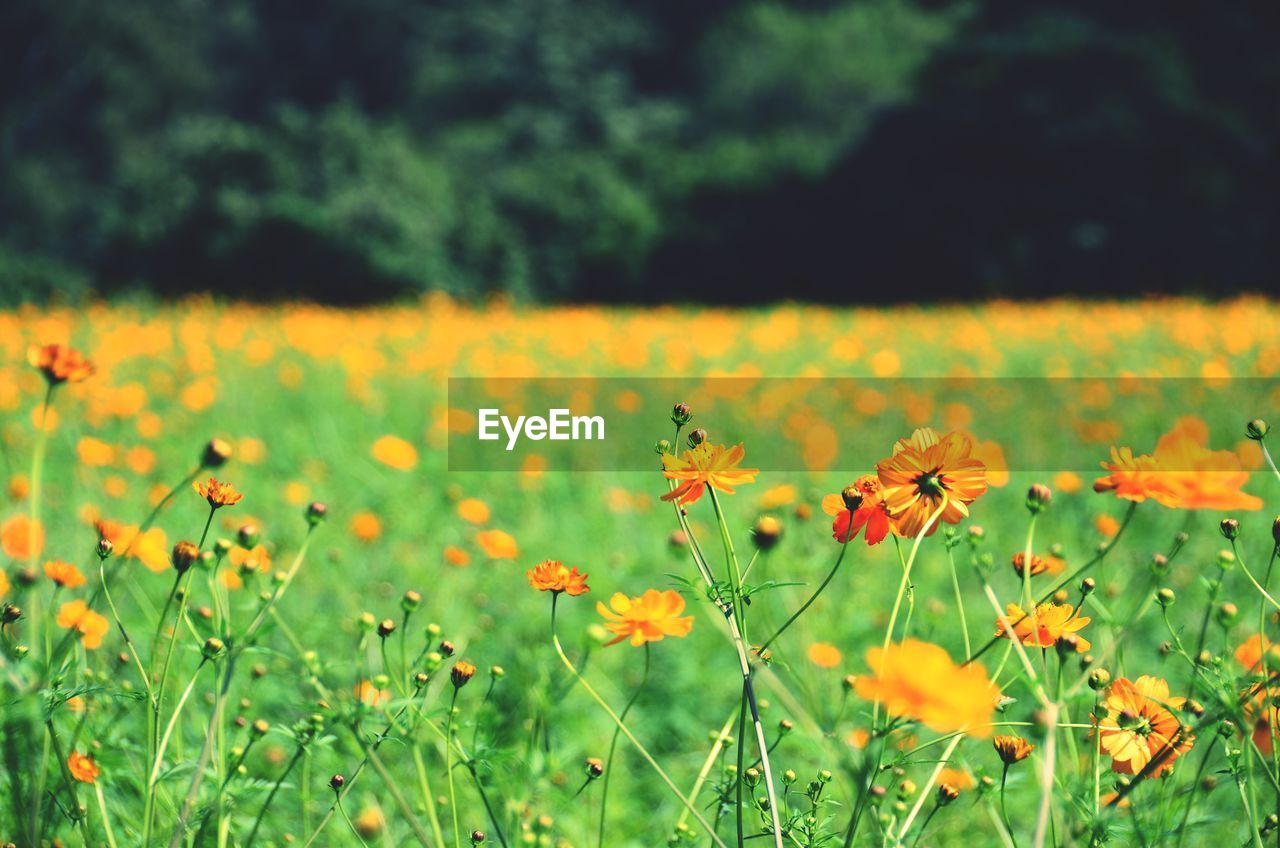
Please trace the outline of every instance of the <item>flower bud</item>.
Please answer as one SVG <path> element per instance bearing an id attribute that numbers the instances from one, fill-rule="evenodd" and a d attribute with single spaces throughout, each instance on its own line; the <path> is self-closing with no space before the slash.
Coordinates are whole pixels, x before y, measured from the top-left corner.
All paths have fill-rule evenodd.
<path id="1" fill-rule="evenodd" d="M 251 730 L 254 736 L 259 737 L 265 736 L 269 731 L 270 727 L 269 723 L 262 719 L 256 719 L 251 726 Z"/>
<path id="2" fill-rule="evenodd" d="M 1090 674 L 1088 679 L 1089 687 L 1095 691 L 1100 691 L 1109 685 L 1111 679 L 1108 670 L 1101 668 L 1095 668 Z"/>
<path id="3" fill-rule="evenodd" d="M 450 679 L 455 689 L 459 689 L 467 683 L 474 675 L 476 671 L 476 667 L 472 664 L 464 660 L 459 660 L 452 668 L 450 674 Z"/>
<path id="4" fill-rule="evenodd" d="M 1217 565 L 1224 571 L 1229 570 L 1233 567 L 1236 561 L 1235 554 L 1230 550 L 1220 550 L 1217 556 Z"/>
<path id="5" fill-rule="evenodd" d="M 960 794 L 960 790 L 952 784 L 948 783 L 942 783 L 938 786 L 937 793 L 937 802 L 938 806 L 945 806 L 956 800 Z"/>
<path id="6" fill-rule="evenodd" d="M 493 665 L 490 669 L 490 673 L 493 678 L 497 680 L 502 680 L 505 676 L 505 669 L 499 665 Z"/>
<path id="7" fill-rule="evenodd" d="M 180 574 L 184 573 L 197 561 L 202 551 L 192 542 L 183 540 L 177 543 L 172 550 L 171 558 L 174 569 Z"/>
<path id="8" fill-rule="evenodd" d="M 327 511 L 326 504 L 319 502 L 313 502 L 308 505 L 306 512 L 306 518 L 311 526 L 315 526 L 321 523 L 325 519 Z"/>
<path id="9" fill-rule="evenodd" d="M 384 639 L 392 635 L 397 627 L 395 623 L 392 619 L 388 618 L 380 621 L 377 626 L 377 632 L 380 637 Z"/>
<path id="10" fill-rule="evenodd" d="M 586 759 L 585 764 L 586 773 L 589 780 L 594 780 L 603 776 L 605 770 L 603 762 L 597 758 L 591 757 Z"/>
<path id="11" fill-rule="evenodd" d="M 855 485 L 850 485 L 841 490 L 841 498 L 846 509 L 850 511 L 855 511 L 859 509 L 865 497 L 863 491 Z"/>
<path id="12" fill-rule="evenodd" d="M 761 773 L 756 767 L 752 766 L 745 770 L 743 777 L 744 783 L 749 787 L 753 788 L 758 785 L 762 777 Z"/>
<path id="13" fill-rule="evenodd" d="M 209 637 L 204 643 L 202 647 L 202 656 L 207 660 L 213 660 L 220 656 L 225 650 L 225 645 L 222 640 L 215 637 Z"/>
<path id="14" fill-rule="evenodd" d="M 341 790 L 345 783 L 345 778 L 340 774 L 334 774 L 329 781 L 330 788 L 337 792 Z"/>
<path id="15" fill-rule="evenodd" d="M 238 541 L 241 547 L 248 549 L 252 549 L 256 547 L 260 540 L 260 530 L 256 524 L 248 523 L 241 526 L 238 531 Z"/>
<path id="16" fill-rule="evenodd" d="M 414 684 L 417 689 L 423 688 L 428 684 L 430 679 L 428 674 L 420 671 L 414 674 Z"/>
<path id="17" fill-rule="evenodd" d="M 1052 499 L 1052 490 L 1047 486 L 1040 483 L 1035 483 L 1029 489 L 1026 498 L 1026 505 L 1029 511 L 1034 515 L 1042 511 L 1048 507 Z"/>
<path id="18" fill-rule="evenodd" d="M 752 538 L 755 545 L 761 552 L 770 550 L 777 545 L 783 532 L 783 526 L 778 519 L 770 515 L 764 515 L 757 519 L 752 532 Z"/>
<path id="19" fill-rule="evenodd" d="M 666 439 L 659 439 L 654 446 L 654 453 L 660 456 L 670 454 L 672 447 L 670 441 Z"/>
<path id="20" fill-rule="evenodd" d="M 369 632 L 375 629 L 377 625 L 377 621 L 371 613 L 366 611 L 359 615 L 356 622 L 358 629 L 363 632 Z"/>
<path id="21" fill-rule="evenodd" d="M 695 448 L 703 443 L 707 441 L 708 435 L 707 431 L 702 428 L 696 428 L 689 433 L 687 440 L 687 444 L 689 448 Z"/>
<path id="22" fill-rule="evenodd" d="M 1269 426 L 1264 420 L 1259 418 L 1248 422 L 1246 425 L 1246 433 L 1249 439 L 1257 441 L 1262 441 L 1267 435 L 1269 431 Z"/>
<path id="23" fill-rule="evenodd" d="M 1093 592 L 1096 588 L 1096 581 L 1091 577 L 1085 577 L 1080 584 L 1080 591 L 1082 596 L 1087 596 Z"/>
<path id="24" fill-rule="evenodd" d="M 1280 517 L 1277 517 L 1273 523 L 1272 528 L 1272 536 L 1276 546 L 1280 548 Z"/>
<path id="25" fill-rule="evenodd" d="M 445 657 L 452 657 L 456 651 L 455 645 L 451 641 L 445 640 L 439 644 L 439 653 Z"/>
<path id="26" fill-rule="evenodd" d="M 672 422 L 678 427 L 682 427 L 690 422 L 692 416 L 691 409 L 687 403 L 679 402 L 673 406 L 671 418 Z"/>
<path id="27" fill-rule="evenodd" d="M 233 546 L 233 544 L 229 539 L 221 538 L 214 543 L 213 551 L 219 558 L 224 557 L 229 553 Z"/>
<path id="28" fill-rule="evenodd" d="M 1169 587 L 1165 587 L 1158 590 L 1155 595 L 1155 599 L 1161 607 L 1166 608 L 1174 603 L 1176 599 L 1175 593 Z"/>
<path id="29" fill-rule="evenodd" d="M 204 447 L 201 458 L 201 464 L 203 468 L 217 468 L 225 464 L 231 458 L 233 451 L 231 444 L 223 439 L 213 438 Z"/>
<path id="30" fill-rule="evenodd" d="M 1238 619 L 1238 608 L 1234 603 L 1224 602 L 1218 608 L 1216 612 L 1216 617 L 1219 624 L 1224 627 L 1230 627 Z"/>
<path id="31" fill-rule="evenodd" d="M 20 607 L 11 603 L 6 603 L 0 611 L 0 623 L 9 624 L 18 621 L 22 616 L 22 611 Z"/>
<path id="32" fill-rule="evenodd" d="M 422 601 L 422 597 L 420 593 L 414 590 L 407 590 L 404 594 L 401 601 L 401 607 L 404 612 L 411 613 L 417 610 L 420 606 Z"/>
<path id="33" fill-rule="evenodd" d="M 1225 539 L 1232 541 L 1238 538 L 1240 531 L 1240 526 L 1239 521 L 1233 518 L 1224 518 L 1220 523 L 1219 528 L 1222 535 Z"/>
<path id="34" fill-rule="evenodd" d="M 484 844 L 486 837 L 484 832 L 480 830 L 476 830 L 471 833 L 470 839 L 472 846 Z"/>

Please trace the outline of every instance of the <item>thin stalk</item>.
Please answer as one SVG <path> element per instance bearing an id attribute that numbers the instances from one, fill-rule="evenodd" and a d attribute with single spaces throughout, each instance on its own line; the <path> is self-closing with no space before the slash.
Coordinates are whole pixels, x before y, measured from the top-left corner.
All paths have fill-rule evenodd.
<path id="1" fill-rule="evenodd" d="M 712 843 L 719 848 L 727 848 L 723 841 L 715 835 L 714 830 L 689 799 L 684 796 L 680 790 L 643 745 L 576 668 L 563 649 L 556 631 L 556 611 L 558 594 L 553 594 L 551 621 L 551 633 L 553 645 L 557 654 L 564 665 L 595 702 L 600 706 L 647 763 L 703 829 L 711 835 Z"/>
<path id="2" fill-rule="evenodd" d="M 608 793 L 613 766 L 615 751 L 620 733 L 619 729 L 615 728 L 610 744 L 605 762 L 605 766 L 602 783 L 598 835 L 598 848 L 604 848 L 604 835 L 606 824 L 606 816 Z M 641 680 L 620 714 L 620 719 L 624 724 L 630 711 L 643 691 L 648 679 L 651 665 L 651 655 L 650 646 L 647 641 L 644 646 L 644 667 Z"/>
<path id="3" fill-rule="evenodd" d="M 459 687 L 454 686 L 446 727 L 446 740 L 445 763 L 450 804 L 450 809 L 452 817 L 453 841 L 456 848 L 461 847 L 458 809 L 452 763 L 452 752 L 453 728 Z"/>

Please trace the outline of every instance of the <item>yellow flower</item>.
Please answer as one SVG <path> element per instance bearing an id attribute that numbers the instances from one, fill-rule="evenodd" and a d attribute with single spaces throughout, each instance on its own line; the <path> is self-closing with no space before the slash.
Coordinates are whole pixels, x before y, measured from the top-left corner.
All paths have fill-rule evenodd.
<path id="1" fill-rule="evenodd" d="M 1098 723 L 1101 749 L 1112 758 L 1112 767 L 1115 772 L 1127 775 L 1138 775 L 1154 759 L 1159 758 L 1159 764 L 1146 773 L 1151 777 L 1157 777 L 1173 768 L 1175 760 L 1192 747 L 1195 741 L 1188 728 L 1184 727 L 1172 711 L 1181 709 L 1186 699 L 1182 697 L 1171 697 L 1168 683 L 1162 679 L 1144 675 L 1132 681 L 1122 677 L 1114 681 L 1102 706 L 1106 713 Z"/>
<path id="2" fill-rule="evenodd" d="M 94 374 L 94 365 L 84 358 L 80 352 L 72 348 L 57 343 L 43 346 L 34 345 L 28 348 L 28 361 L 30 365 L 40 371 L 50 385 L 57 385 L 63 382 L 80 382 Z"/>
<path id="3" fill-rule="evenodd" d="M 667 454 L 663 456 L 664 475 L 667 479 L 680 481 L 676 488 L 661 498 L 665 501 L 673 500 L 683 505 L 695 502 L 702 496 L 708 485 L 727 494 L 734 494 L 735 486 L 754 482 L 759 470 L 738 468 L 746 453 L 742 443 L 729 448 L 704 442 L 678 456 Z"/>
<path id="4" fill-rule="evenodd" d="M 607 620 L 604 627 L 616 636 L 607 645 L 612 645 L 629 638 L 632 646 L 640 646 L 648 642 L 661 641 L 665 636 L 684 637 L 690 632 L 694 618 L 681 616 L 685 608 L 685 599 L 675 590 L 658 591 L 651 588 L 639 597 L 628 597 L 621 593 L 616 593 L 610 598 L 609 607 L 602 602 L 597 603 L 597 612 Z"/>
<path id="5" fill-rule="evenodd" d="M 962 666 L 955 664 L 944 649 L 936 645 L 908 638 L 901 643 L 891 645 L 887 651 L 877 647 L 866 652 L 871 674 L 858 676 L 854 683 L 857 694 L 867 700 L 879 700 L 890 716 L 913 719 L 938 732 L 962 731 L 978 736 L 989 735 L 991 718 L 999 691 L 980 664 L 972 663 Z"/>
<path id="6" fill-rule="evenodd" d="M 372 447 L 372 455 L 379 462 L 391 468 L 398 470 L 410 470 L 416 465 L 418 457 L 416 448 L 409 442 L 399 437 L 392 435 L 386 435 L 376 440 Z"/>
<path id="7" fill-rule="evenodd" d="M 221 507 L 234 505 L 242 500 L 244 494 L 237 492 L 232 484 L 220 481 L 210 476 L 207 483 L 203 484 L 198 482 L 193 483 L 193 488 L 201 497 L 205 499 L 212 508 L 216 509 Z"/>
<path id="8" fill-rule="evenodd" d="M 91 756 L 72 751 L 68 759 L 68 771 L 76 781 L 89 784 L 94 784 L 101 771 Z"/>
<path id="9" fill-rule="evenodd" d="M 585 581 L 588 575 L 580 573 L 576 567 L 570 568 L 556 560 L 545 560 L 526 572 L 531 587 L 540 591 L 563 592 L 571 596 L 578 596 L 586 593 L 590 590 Z"/>
<path id="10" fill-rule="evenodd" d="M 909 439 L 901 439 L 895 444 L 892 456 L 878 463 L 876 469 L 883 488 L 883 497 L 898 534 L 907 538 L 919 535 L 933 514 L 941 510 L 939 518 L 928 525 L 927 535 L 932 535 L 941 522 L 956 523 L 969 515 L 968 506 L 987 490 L 986 468 L 982 462 L 972 457 L 973 444 L 970 437 L 956 431 L 941 437 L 934 429 L 922 428 L 915 431 Z"/>
<path id="11" fill-rule="evenodd" d="M 1007 604 L 1006 615 L 996 619 L 996 636 L 1007 638 L 1010 627 L 1023 645 L 1044 648 L 1052 647 L 1069 635 L 1074 639 L 1076 651 L 1083 653 L 1092 647 L 1089 641 L 1074 634 L 1091 622 L 1091 618 L 1078 616 L 1078 610 L 1069 605 L 1047 602 L 1037 605 L 1034 616 L 1024 610 L 1017 604 Z"/>

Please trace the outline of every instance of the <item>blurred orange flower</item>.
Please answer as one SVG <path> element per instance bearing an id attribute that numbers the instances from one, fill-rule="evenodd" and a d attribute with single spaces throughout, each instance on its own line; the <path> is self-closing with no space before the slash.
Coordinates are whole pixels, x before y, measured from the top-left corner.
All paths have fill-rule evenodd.
<path id="1" fill-rule="evenodd" d="M 1247 671 L 1255 671 L 1263 660 L 1264 651 L 1269 660 L 1268 668 L 1280 668 L 1280 646 L 1276 646 L 1264 634 L 1254 634 L 1239 645 L 1234 653 L 1234 659 Z"/>
<path id="2" fill-rule="evenodd" d="M 66 588 L 74 588 L 84 584 L 87 580 L 73 564 L 55 560 L 46 562 L 43 567 L 45 574 L 58 586 Z"/>
<path id="3" fill-rule="evenodd" d="M 838 666 L 842 659 L 842 654 L 835 646 L 825 642 L 815 642 L 808 647 L 808 658 L 813 664 L 821 668 L 828 669 Z"/>
<path id="4" fill-rule="evenodd" d="M 476 542 L 487 556 L 491 559 L 513 559 L 517 556 L 518 550 L 515 538 L 503 530 L 491 529 L 478 532 L 475 538 Z"/>
<path id="5" fill-rule="evenodd" d="M 735 486 L 754 482 L 758 469 L 738 468 L 746 453 L 742 443 L 729 448 L 704 442 L 678 456 L 666 453 L 662 458 L 666 479 L 680 481 L 676 488 L 661 497 L 665 501 L 674 501 L 682 506 L 699 500 L 708 485 L 732 495 Z"/>
<path id="6" fill-rule="evenodd" d="M 368 680 L 360 680 L 354 688 L 354 694 L 358 701 L 368 706 L 379 706 L 386 703 L 390 700 L 390 693 L 386 690 L 378 689 Z"/>
<path id="7" fill-rule="evenodd" d="M 927 535 L 932 535 L 941 522 L 956 523 L 969 515 L 968 506 L 987 490 L 986 469 L 982 462 L 972 457 L 973 443 L 969 436 L 957 431 L 941 436 L 931 428 L 916 429 L 909 439 L 901 439 L 894 445 L 893 455 L 877 464 L 877 473 L 884 490 L 884 499 L 898 535 L 911 537 L 919 535 L 935 512 L 941 511 L 939 519 L 928 525 Z"/>
<path id="8" fill-rule="evenodd" d="M 472 524 L 481 525 L 488 522 L 491 514 L 488 505 L 482 500 L 475 498 L 466 498 L 458 503 L 457 512 L 460 518 Z"/>
<path id="9" fill-rule="evenodd" d="M 99 768 L 91 756 L 72 751 L 68 758 L 68 771 L 76 781 L 93 785 L 100 774 Z"/>
<path id="10" fill-rule="evenodd" d="M 372 455 L 377 461 L 391 468 L 398 470 L 410 470 L 416 465 L 418 457 L 416 448 L 409 442 L 399 437 L 392 435 L 387 435 L 379 438 L 372 445 Z"/>
<path id="11" fill-rule="evenodd" d="M 460 547 L 453 545 L 448 545 L 444 547 L 443 556 L 446 563 L 452 566 L 459 567 L 466 567 L 470 562 L 470 557 L 468 553 Z"/>
<path id="12" fill-rule="evenodd" d="M 1181 425 L 1161 437 L 1153 454 L 1134 455 L 1130 448 L 1111 448 L 1112 462 L 1103 462 L 1101 467 L 1111 473 L 1096 480 L 1093 488 L 1098 492 L 1114 492 L 1117 497 L 1136 502 L 1151 499 L 1169 508 L 1228 510 L 1256 510 L 1262 507 L 1261 499 L 1240 490 L 1250 477 L 1236 453 L 1228 450 L 1213 451 L 1207 448 L 1207 428 Z"/>
<path id="13" fill-rule="evenodd" d="M 555 560 L 545 560 L 526 572 L 531 587 L 537 590 L 558 593 L 563 592 L 571 596 L 578 596 L 586 593 L 590 590 L 585 581 L 589 575 L 580 573 L 576 567 L 570 568 Z"/>
<path id="14" fill-rule="evenodd" d="M 18 515 L 7 520 L 0 527 L 0 547 L 6 556 L 15 560 L 23 560 L 38 557 L 43 550 L 45 541 L 44 528 L 38 520 L 33 525 L 26 515 Z"/>
<path id="15" fill-rule="evenodd" d="M 379 538 L 382 532 L 382 522 L 373 512 L 363 511 L 355 514 L 351 521 L 351 530 L 358 540 L 367 543 L 373 542 Z"/>
<path id="16" fill-rule="evenodd" d="M 84 358 L 80 352 L 72 348 L 58 344 L 43 345 L 32 345 L 28 350 L 28 361 L 30 365 L 40 371 L 50 386 L 66 382 L 80 382 L 94 374 L 94 365 Z"/>
<path id="17" fill-rule="evenodd" d="M 1193 746 L 1194 739 L 1189 730 L 1182 725 L 1172 711 L 1181 709 L 1186 699 L 1182 697 L 1171 697 L 1168 682 L 1162 679 L 1144 675 L 1133 681 L 1121 677 L 1112 683 L 1102 707 L 1106 712 L 1098 723 L 1101 749 L 1112 758 L 1112 767 L 1115 772 L 1127 775 L 1138 775 L 1158 755 L 1160 763 L 1148 772 L 1148 776 L 1157 777 L 1173 768 L 1175 760 Z"/>
<path id="18" fill-rule="evenodd" d="M 610 645 L 629 639 L 631 644 L 638 647 L 648 642 L 661 641 L 665 636 L 684 637 L 690 632 L 693 622 L 692 616 L 682 617 L 685 607 L 685 599 L 675 590 L 660 591 L 651 589 L 638 597 L 629 597 L 621 593 L 615 593 L 610 599 L 608 607 L 602 602 L 597 602 L 597 612 L 606 619 L 605 629 L 615 634 L 615 638 L 605 644 Z"/>
<path id="19" fill-rule="evenodd" d="M 81 634 L 84 646 L 88 649 L 95 649 L 101 646 L 103 638 L 109 630 L 109 622 L 105 617 L 91 610 L 83 600 L 74 600 L 63 604 L 60 608 L 56 618 L 57 625 L 65 629 L 73 630 Z"/>
<path id="20" fill-rule="evenodd" d="M 891 716 L 913 719 L 938 732 L 963 731 L 971 735 L 986 737 L 990 732 L 990 723 L 999 691 L 981 664 L 956 665 L 942 647 L 914 639 L 907 639 L 901 643 L 891 645 L 887 651 L 878 647 L 868 650 L 866 657 L 871 673 L 856 677 L 854 685 L 858 695 L 867 700 L 879 700 Z"/>

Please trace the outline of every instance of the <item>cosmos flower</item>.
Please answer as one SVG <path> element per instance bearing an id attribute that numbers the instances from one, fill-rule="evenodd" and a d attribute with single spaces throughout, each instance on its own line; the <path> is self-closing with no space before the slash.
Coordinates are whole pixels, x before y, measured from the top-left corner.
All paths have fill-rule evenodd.
<path id="1" fill-rule="evenodd" d="M 907 639 L 901 643 L 891 645 L 887 651 L 875 646 L 866 653 L 870 674 L 858 676 L 854 684 L 857 695 L 867 700 L 879 700 L 890 716 L 913 719 L 938 732 L 964 731 L 972 735 L 988 735 L 991 718 L 999 692 L 981 664 L 956 665 L 942 647 L 915 639 Z"/>
<path id="2" fill-rule="evenodd" d="M 94 784 L 100 774 L 100 770 L 93 758 L 77 751 L 72 751 L 68 758 L 68 770 L 72 778 L 79 782 L 90 784 Z"/>
<path id="3" fill-rule="evenodd" d="M 1138 775 L 1153 759 L 1160 757 L 1159 763 L 1147 773 L 1153 778 L 1172 770 L 1176 759 L 1192 747 L 1194 738 L 1171 711 L 1181 709 L 1186 699 L 1182 697 L 1171 697 L 1168 682 L 1162 679 L 1144 675 L 1133 681 L 1121 677 L 1112 683 L 1102 706 L 1105 712 L 1098 724 L 1101 749 L 1112 758 L 1112 767 L 1115 772 L 1127 775 Z"/>
<path id="4" fill-rule="evenodd" d="M 665 501 L 674 501 L 679 504 L 686 505 L 697 501 L 709 486 L 732 495 L 737 485 L 754 482 L 758 469 L 738 468 L 746 453 L 742 443 L 730 448 L 705 442 L 684 452 L 680 457 L 669 454 L 663 456 L 664 475 L 667 479 L 680 481 L 674 490 L 661 497 Z"/>
<path id="5" fill-rule="evenodd" d="M 651 588 L 639 597 L 629 597 L 621 593 L 615 593 L 610 599 L 608 607 L 602 602 L 597 603 L 597 612 L 606 619 L 604 627 L 616 636 L 606 645 L 612 645 L 629 638 L 631 644 L 638 647 L 648 642 L 660 641 L 667 636 L 684 637 L 690 632 L 693 622 L 692 616 L 682 617 L 685 607 L 685 599 L 675 590 L 658 591 Z"/>
<path id="6" fill-rule="evenodd" d="M 103 639 L 109 630 L 109 622 L 105 617 L 91 610 L 84 600 L 75 600 L 62 604 L 56 618 L 57 625 L 65 629 L 73 630 L 81 634 L 84 647 L 91 650 L 100 647 Z"/>
<path id="7" fill-rule="evenodd" d="M 86 579 L 80 571 L 72 564 L 60 561 L 49 561 L 44 564 L 43 569 L 46 575 L 57 585 L 64 588 L 74 588 L 85 584 Z"/>
<path id="8" fill-rule="evenodd" d="M 1054 646 L 1070 633 L 1075 643 L 1075 649 L 1082 654 L 1092 647 L 1089 641 L 1074 634 L 1091 622 L 1091 618 L 1078 616 L 1078 610 L 1069 605 L 1046 602 L 1036 606 L 1034 616 L 1024 610 L 1017 604 L 1007 604 L 1006 615 L 996 619 L 996 635 L 1008 639 L 1008 627 L 1012 629 L 1023 646 L 1046 648 Z"/>
<path id="9" fill-rule="evenodd" d="M 590 590 L 586 583 L 587 574 L 579 573 L 577 567 L 570 568 L 555 560 L 545 560 L 526 572 L 531 587 L 537 590 L 558 593 L 563 592 L 571 596 L 578 596 L 586 593 Z"/>
<path id="10" fill-rule="evenodd" d="M 833 538 L 842 544 L 856 537 L 864 526 L 866 530 L 864 538 L 867 545 L 875 545 L 882 541 L 893 527 L 885 504 L 880 480 L 875 475 L 863 475 L 840 493 L 824 497 L 822 504 L 824 512 L 835 517 L 832 526 Z"/>
<path id="11" fill-rule="evenodd" d="M 243 499 L 243 494 L 238 492 L 232 484 L 220 481 L 210 476 L 207 483 L 194 482 L 192 487 L 214 509 L 239 503 Z"/>
<path id="12" fill-rule="evenodd" d="M 81 382 L 94 374 L 94 365 L 82 356 L 80 352 L 70 347 L 58 344 L 34 345 L 28 348 L 28 363 L 40 372 L 51 387 L 66 382 Z"/>
<path id="13" fill-rule="evenodd" d="M 942 522 L 955 524 L 969 515 L 968 506 L 987 490 L 986 469 L 982 462 L 972 457 L 973 441 L 965 433 L 953 432 L 941 437 L 934 429 L 922 428 L 915 431 L 910 438 L 895 442 L 892 456 L 878 463 L 876 471 L 884 491 L 883 497 L 898 534 L 907 538 L 919 535 L 933 515 L 941 510 L 939 518 L 928 525 L 927 535 L 932 535 Z"/>

